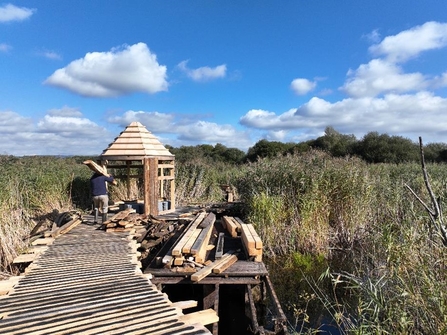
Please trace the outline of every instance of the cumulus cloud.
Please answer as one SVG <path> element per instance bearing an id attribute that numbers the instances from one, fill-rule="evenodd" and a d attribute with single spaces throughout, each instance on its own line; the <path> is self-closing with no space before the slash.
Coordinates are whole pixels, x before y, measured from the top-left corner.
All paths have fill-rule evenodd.
<path id="1" fill-rule="evenodd" d="M 0 43 L 0 52 L 7 52 L 13 48 L 9 45 L 5 43 Z"/>
<path id="2" fill-rule="evenodd" d="M 0 133 L 4 135 L 6 134 L 10 134 L 21 131 L 26 131 L 32 129 L 32 118 L 24 117 L 17 113 L 12 111 L 0 111 Z M 1 142 L 8 142 L 6 141 L 0 141 Z"/>
<path id="3" fill-rule="evenodd" d="M 367 64 L 361 64 L 357 70 L 348 72 L 348 79 L 342 88 L 348 95 L 356 97 L 367 96 L 375 96 L 382 93 L 389 92 L 406 92 L 416 90 L 425 89 L 429 83 L 421 73 L 406 73 L 398 66 L 392 63 L 379 59 L 373 59 Z"/>
<path id="4" fill-rule="evenodd" d="M 22 21 L 27 19 L 37 10 L 24 7 L 18 7 L 12 4 L 6 4 L 0 7 L 0 22 L 3 22 Z"/>
<path id="5" fill-rule="evenodd" d="M 132 122 L 137 121 L 145 125 L 148 130 L 152 132 L 163 133 L 171 133 L 176 130 L 172 128 L 173 126 L 175 115 L 166 113 L 162 113 L 155 111 L 151 112 L 139 111 L 134 111 L 130 110 L 125 112 L 122 116 L 116 116 L 108 118 L 108 122 L 114 123 L 124 127 L 128 125 Z"/>
<path id="6" fill-rule="evenodd" d="M 169 135 L 169 143 L 174 146 L 189 145 L 194 145 L 206 143 L 213 144 L 220 143 L 230 147 L 234 147 L 247 149 L 252 144 L 246 131 L 239 131 L 231 125 L 227 124 L 219 124 L 201 120 L 199 115 L 191 115 L 156 112 L 134 111 L 129 110 L 125 112 L 122 116 L 116 116 L 108 118 L 109 122 L 125 127 L 133 121 L 141 122 L 150 131 L 157 136 Z"/>
<path id="7" fill-rule="evenodd" d="M 447 131 L 444 126 L 447 122 L 447 116 L 445 112 L 447 108 L 447 99 L 435 95 L 431 92 L 423 91 L 413 94 L 388 94 L 381 98 L 368 97 L 356 98 L 348 98 L 332 103 L 323 99 L 315 97 L 308 102 L 295 109 L 288 110 L 282 114 L 260 110 L 251 110 L 240 119 L 240 123 L 247 127 L 277 132 L 285 129 L 290 133 L 294 131 L 306 132 L 312 129 L 324 129 L 328 124 L 345 133 L 351 133 L 361 136 L 370 131 L 378 131 L 391 134 L 404 135 L 415 138 L 424 132 L 426 138 L 434 139 Z"/>
<path id="8" fill-rule="evenodd" d="M 65 67 L 55 71 L 44 83 L 69 90 L 80 95 L 92 97 L 111 97 L 124 95 L 136 92 L 141 92 L 151 94 L 168 90 L 168 85 L 166 71 L 166 66 L 160 65 L 157 61 L 156 55 L 151 52 L 145 43 L 139 43 L 129 46 L 125 46 L 121 48 L 115 48 L 108 52 L 95 52 L 87 53 L 84 58 L 73 61 Z"/>
<path id="9" fill-rule="evenodd" d="M 195 69 L 191 69 L 187 67 L 188 60 L 186 60 L 181 62 L 177 65 L 179 69 L 183 71 L 188 77 L 195 81 L 199 82 L 203 82 L 225 77 L 226 75 L 227 68 L 225 64 L 219 65 L 213 68 L 207 67 L 209 66 L 202 67 Z"/>
<path id="10" fill-rule="evenodd" d="M 96 155 L 101 153 L 107 146 L 114 137 L 105 128 L 98 125 L 94 122 L 82 116 L 79 110 L 66 106 L 60 109 L 55 109 L 49 110 L 45 116 L 38 120 L 23 116 L 18 113 L 11 111 L 0 112 L 0 133 L 8 136 L 8 141 L 0 141 L 0 153 L 4 154 L 23 155 Z"/>
<path id="11" fill-rule="evenodd" d="M 428 22 L 420 26 L 417 26 L 411 29 L 403 31 L 395 35 L 384 38 L 383 41 L 378 44 L 372 45 L 369 50 L 374 56 L 385 56 L 390 62 L 403 62 L 411 58 L 418 56 L 421 52 L 429 50 L 442 48 L 447 45 L 447 23 Z"/>
<path id="12" fill-rule="evenodd" d="M 295 78 L 291 83 L 291 89 L 298 95 L 304 95 L 315 89 L 317 83 L 304 78 Z"/>

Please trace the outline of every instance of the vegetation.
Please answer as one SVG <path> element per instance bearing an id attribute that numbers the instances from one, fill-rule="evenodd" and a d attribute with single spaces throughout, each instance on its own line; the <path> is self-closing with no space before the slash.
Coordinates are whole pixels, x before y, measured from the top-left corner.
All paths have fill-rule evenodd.
<path id="1" fill-rule="evenodd" d="M 315 142 L 299 146 L 274 146 L 282 149 L 274 155 L 268 149 L 270 141 L 259 144 L 251 153 L 256 159 L 243 164 L 240 158 L 229 163 L 217 158 L 227 150 L 223 147 L 202 146 L 180 150 L 202 150 L 208 153 L 176 161 L 176 203 L 204 203 L 224 200 L 221 184 L 231 185 L 238 199 L 245 203 L 243 219 L 254 224 L 265 245 L 265 259 L 280 300 L 288 315 L 291 329 L 309 333 L 323 332 L 330 324 L 344 334 L 439 334 L 447 332 L 447 279 L 446 275 L 447 251 L 429 214 L 421 203 L 430 204 L 431 200 L 426 188 L 420 164 L 414 161 L 413 144 L 405 139 L 370 133 L 361 141 L 327 128 L 327 134 Z M 2 271 L 8 271 L 8 264 L 21 248 L 26 246 L 26 236 L 38 220 L 47 219 L 58 212 L 73 208 L 73 203 L 85 210 L 89 210 L 88 181 L 91 172 L 83 166 L 81 158 L 32 157 L 17 158 L 2 155 L 0 169 L 0 251 Z M 441 205 L 446 196 L 447 168 L 441 159 L 446 146 L 439 144 L 426 145 L 427 168 L 433 191 Z M 380 148 L 386 147 L 385 142 L 394 155 L 385 155 Z M 362 160 L 361 149 L 371 153 L 370 158 Z M 396 154 L 402 147 L 407 147 L 405 155 Z M 324 150 L 314 150 L 313 146 L 325 146 Z M 377 156 L 388 163 L 378 163 Z"/>

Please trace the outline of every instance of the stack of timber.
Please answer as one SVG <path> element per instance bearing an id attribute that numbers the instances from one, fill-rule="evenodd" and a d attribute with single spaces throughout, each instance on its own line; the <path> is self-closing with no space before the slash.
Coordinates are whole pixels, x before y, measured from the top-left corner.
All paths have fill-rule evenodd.
<path id="1" fill-rule="evenodd" d="M 163 268 L 188 277 L 194 282 L 198 282 L 211 274 L 220 274 L 240 260 L 262 262 L 262 242 L 252 225 L 243 223 L 238 217 L 223 216 L 220 221 L 216 221 L 216 215 L 212 212 L 202 212 L 198 213 L 182 230 L 172 234 L 172 238 L 155 257 L 151 264 L 153 268 Z"/>
<path id="2" fill-rule="evenodd" d="M 224 216 L 222 219 L 222 223 L 227 231 L 228 231 L 233 238 L 239 236 L 243 239 L 243 244 L 250 258 L 257 262 L 262 262 L 262 256 L 263 244 L 261 239 L 257 233 L 253 225 L 244 223 L 240 218 L 234 217 Z"/>

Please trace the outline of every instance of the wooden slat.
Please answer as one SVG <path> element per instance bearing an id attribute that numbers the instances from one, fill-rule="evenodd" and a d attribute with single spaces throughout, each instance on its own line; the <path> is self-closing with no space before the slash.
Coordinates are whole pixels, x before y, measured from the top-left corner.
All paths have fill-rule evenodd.
<path id="1" fill-rule="evenodd" d="M 219 259 L 223 256 L 224 242 L 225 235 L 222 231 L 221 233 L 219 233 L 217 244 L 216 246 L 215 259 Z"/>
<path id="2" fill-rule="evenodd" d="M 206 214 L 205 212 L 200 212 L 196 217 L 192 223 L 188 227 L 184 234 L 174 246 L 173 245 L 172 251 L 172 255 L 175 256 L 179 256 L 181 255 L 183 246 L 187 243 L 189 239 L 194 233 L 194 231 L 197 227 L 203 220 L 204 219 Z"/>
<path id="3" fill-rule="evenodd" d="M 204 310 L 180 316 L 180 320 L 186 323 L 190 324 L 194 324 L 198 323 L 204 325 L 211 324 L 219 321 L 219 317 L 218 317 L 216 312 L 212 309 L 206 309 L 208 310 Z"/>
<path id="4" fill-rule="evenodd" d="M 194 274 L 191 275 L 191 281 L 196 282 L 200 281 L 201 280 L 207 276 L 212 273 L 213 269 L 225 262 L 229 258 L 234 255 L 230 254 L 232 253 L 227 253 L 219 260 L 217 260 L 206 266 Z"/>
<path id="5" fill-rule="evenodd" d="M 205 228 L 202 231 L 191 249 L 191 254 L 194 255 L 195 259 L 196 262 L 201 263 L 205 262 L 206 258 L 207 250 L 209 242 L 214 225 L 210 224 Z"/>
<path id="6" fill-rule="evenodd" d="M 215 267 L 213 268 L 212 272 L 215 273 L 221 273 L 227 269 L 232 265 L 237 262 L 238 259 L 236 255 L 231 255 L 231 256 L 227 258 L 220 263 Z"/>
<path id="7" fill-rule="evenodd" d="M 237 237 L 238 235 L 238 231 L 240 231 L 240 225 L 231 217 L 227 216 L 223 216 L 222 218 L 222 222 L 227 231 L 229 232 L 232 237 Z"/>

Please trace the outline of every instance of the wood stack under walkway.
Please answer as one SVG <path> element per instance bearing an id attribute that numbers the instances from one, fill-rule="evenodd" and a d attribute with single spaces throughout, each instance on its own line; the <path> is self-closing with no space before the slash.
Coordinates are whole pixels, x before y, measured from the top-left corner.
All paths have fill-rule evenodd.
<path id="1" fill-rule="evenodd" d="M 29 271 L 19 282 L 8 295 L 0 297 L 0 334 L 186 334 L 211 334 L 204 326 L 196 323 L 197 319 L 183 314 L 179 304 L 171 303 L 166 295 L 157 290 L 140 270 L 136 258 L 135 249 L 126 238 L 126 233 L 118 234 L 107 233 L 87 224 L 81 224 L 66 234 L 56 238 L 46 251 L 29 267 Z"/>

